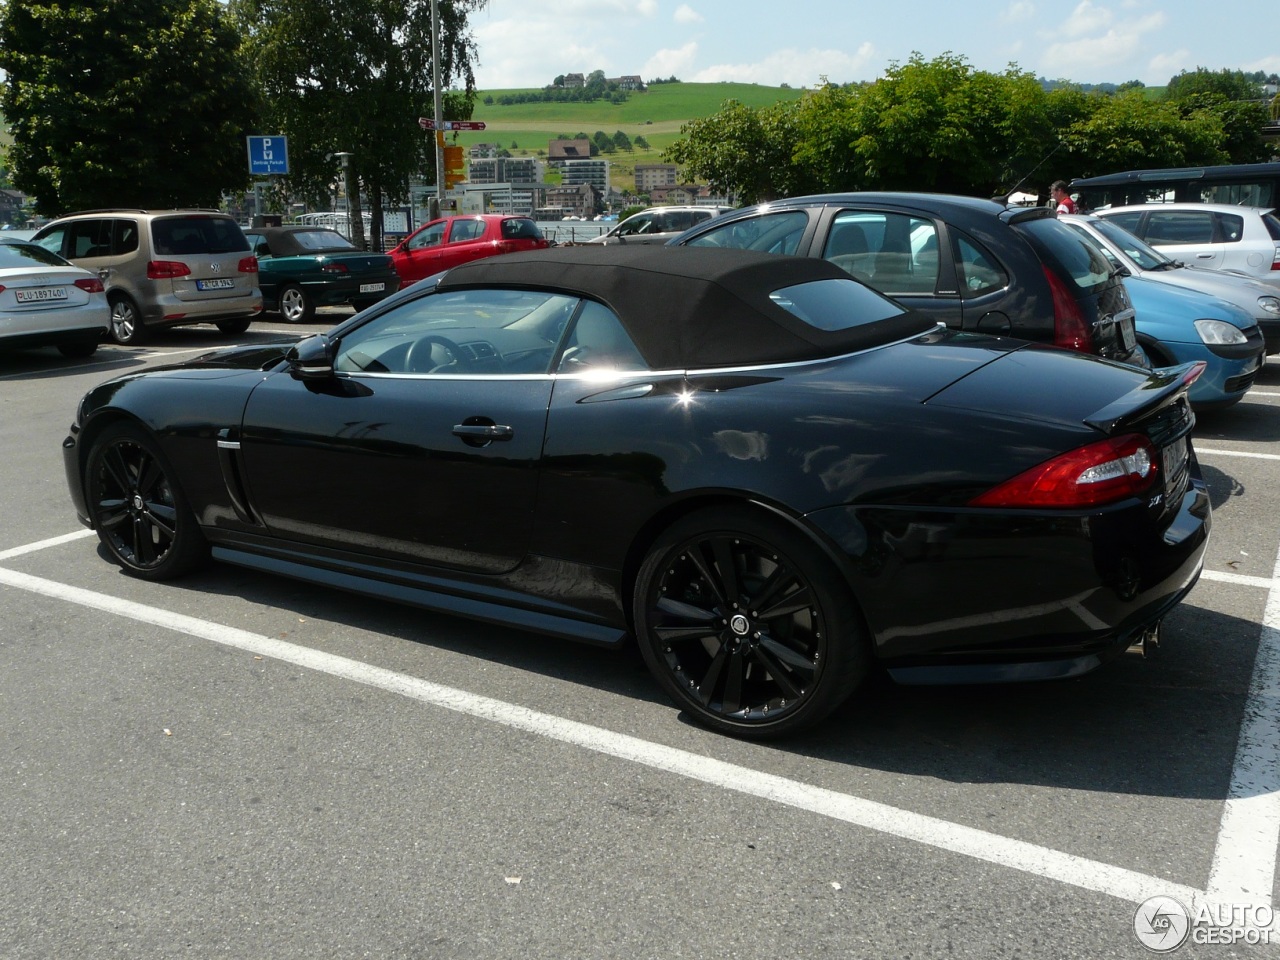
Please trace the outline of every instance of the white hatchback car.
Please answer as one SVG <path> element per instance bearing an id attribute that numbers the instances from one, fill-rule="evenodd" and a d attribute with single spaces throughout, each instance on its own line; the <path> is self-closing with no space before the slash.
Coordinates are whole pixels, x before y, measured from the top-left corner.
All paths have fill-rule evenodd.
<path id="1" fill-rule="evenodd" d="M 1226 204 L 1169 203 L 1117 207 L 1096 211 L 1096 215 L 1117 223 L 1166 255 L 1195 266 L 1245 273 L 1280 289 L 1280 218 L 1269 208 L 1235 206 Z"/>

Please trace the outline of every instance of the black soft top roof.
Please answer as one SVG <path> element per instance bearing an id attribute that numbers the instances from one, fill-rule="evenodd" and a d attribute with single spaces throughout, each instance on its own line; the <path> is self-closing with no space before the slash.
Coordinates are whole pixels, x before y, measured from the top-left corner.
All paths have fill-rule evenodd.
<path id="1" fill-rule="evenodd" d="M 274 254 L 278 256 L 311 255 L 328 251 L 345 252 L 362 252 L 348 240 L 331 227 L 318 225 L 293 225 L 276 227 L 247 228 L 245 232 L 263 236 L 268 242 Z M 341 242 L 335 242 L 332 246 L 314 247 L 303 246 L 295 239 L 295 235 L 301 233 L 317 233 L 320 232 L 332 234 Z"/>
<path id="2" fill-rule="evenodd" d="M 656 369 L 742 365 L 815 359 L 843 354 L 909 337 L 935 328 L 936 322 L 910 311 L 834 331 L 817 329 L 770 300 L 771 291 L 822 279 L 857 283 L 838 267 L 824 260 L 727 249 L 617 244 L 551 248 L 491 257 L 453 268 L 439 281 L 438 290 L 491 286 L 559 290 L 600 301 L 615 311 L 647 362 Z"/>

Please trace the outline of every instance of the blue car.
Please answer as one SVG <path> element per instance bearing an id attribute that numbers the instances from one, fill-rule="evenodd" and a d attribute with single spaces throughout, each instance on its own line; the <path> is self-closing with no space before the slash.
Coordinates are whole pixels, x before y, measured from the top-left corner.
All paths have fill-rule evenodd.
<path id="1" fill-rule="evenodd" d="M 1206 369 L 1189 391 L 1189 397 L 1196 410 L 1218 409 L 1234 405 L 1248 391 L 1264 361 L 1265 343 L 1257 322 L 1243 309 L 1217 297 L 1138 276 L 1126 276 L 1124 283 L 1136 312 L 1136 334 L 1153 367 L 1171 366 L 1192 361 L 1205 361 Z"/>

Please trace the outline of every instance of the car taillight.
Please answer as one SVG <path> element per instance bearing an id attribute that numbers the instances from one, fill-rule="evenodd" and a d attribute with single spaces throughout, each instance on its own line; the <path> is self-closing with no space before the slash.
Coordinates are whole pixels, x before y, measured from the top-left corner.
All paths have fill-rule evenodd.
<path id="1" fill-rule="evenodd" d="M 1277 245 L 1271 266 L 1271 270 L 1276 271 L 1280 271 L 1280 245 Z"/>
<path id="2" fill-rule="evenodd" d="M 348 267 L 342 263 L 324 263 L 321 268 L 322 272 L 335 274 L 348 273 Z"/>
<path id="3" fill-rule="evenodd" d="M 257 273 L 259 269 L 256 256 L 248 256 L 240 260 L 238 264 L 238 271 L 241 273 Z"/>
<path id="4" fill-rule="evenodd" d="M 105 292 L 105 287 L 101 280 L 97 278 L 86 278 L 74 280 L 74 285 L 84 291 L 91 294 Z"/>
<path id="5" fill-rule="evenodd" d="M 179 278 L 190 274 L 190 269 L 185 263 L 172 261 L 148 261 L 146 271 L 147 278 L 155 280 Z"/>
<path id="6" fill-rule="evenodd" d="M 1060 278 L 1046 265 L 1042 265 L 1043 272 L 1050 287 L 1054 314 L 1054 345 L 1085 353 L 1094 353 L 1094 347 L 1089 325 L 1077 301 Z"/>
<path id="7" fill-rule="evenodd" d="M 1129 434 L 1098 441 L 1060 455 L 1006 481 L 970 501 L 970 506 L 1077 508 L 1098 506 L 1141 494 L 1151 487 L 1158 475 L 1158 452 L 1146 436 Z"/>

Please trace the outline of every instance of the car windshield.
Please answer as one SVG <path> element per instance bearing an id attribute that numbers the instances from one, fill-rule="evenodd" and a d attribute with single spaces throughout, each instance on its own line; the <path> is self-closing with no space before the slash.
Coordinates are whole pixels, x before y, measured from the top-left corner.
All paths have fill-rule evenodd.
<path id="1" fill-rule="evenodd" d="M 1151 247 L 1117 223 L 1104 220 L 1092 221 L 1092 226 L 1103 237 L 1145 270 L 1153 270 L 1168 269 L 1176 266 L 1176 262 Z"/>
<path id="2" fill-rule="evenodd" d="M 770 298 L 774 303 L 815 328 L 828 331 L 843 330 L 870 324 L 906 313 L 905 309 L 867 287 L 851 279 L 831 278 L 781 288 L 770 293 Z"/>
<path id="3" fill-rule="evenodd" d="M 237 223 L 229 217 L 193 215 L 159 218 L 152 222 L 152 232 L 156 254 L 174 256 L 246 252 L 250 249 L 247 239 Z"/>
<path id="4" fill-rule="evenodd" d="M 359 250 L 356 246 L 336 231 L 329 229 L 315 229 L 313 230 L 292 231 L 289 236 L 300 248 L 310 251 Z"/>
<path id="5" fill-rule="evenodd" d="M 34 244 L 5 242 L 0 242 L 0 268 L 29 268 L 41 266 L 69 266 L 69 262 L 58 254 Z"/>

